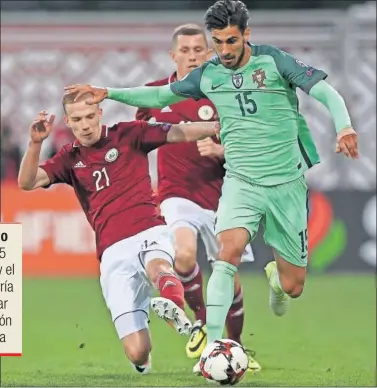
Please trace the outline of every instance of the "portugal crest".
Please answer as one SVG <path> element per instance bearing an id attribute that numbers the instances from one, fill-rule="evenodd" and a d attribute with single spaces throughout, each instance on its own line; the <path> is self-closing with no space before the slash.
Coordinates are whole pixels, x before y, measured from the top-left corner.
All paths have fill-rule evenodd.
<path id="1" fill-rule="evenodd" d="M 233 74 L 232 77 L 232 81 L 234 86 L 238 89 L 242 86 L 243 82 L 243 76 L 240 72 L 239 74 Z"/>
<path id="2" fill-rule="evenodd" d="M 258 89 L 267 86 L 263 83 L 266 79 L 266 75 L 264 70 L 262 69 L 257 69 L 252 75 L 253 82 L 258 84 L 257 85 Z"/>

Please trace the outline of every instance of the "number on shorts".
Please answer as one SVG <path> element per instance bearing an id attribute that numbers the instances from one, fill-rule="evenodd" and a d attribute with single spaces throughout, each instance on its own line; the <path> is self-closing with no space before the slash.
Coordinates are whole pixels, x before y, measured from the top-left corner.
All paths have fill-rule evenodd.
<path id="1" fill-rule="evenodd" d="M 306 229 L 299 232 L 299 237 L 300 235 L 301 242 L 302 258 L 304 258 L 307 256 L 308 252 L 308 232 L 307 227 Z"/>
<path id="2" fill-rule="evenodd" d="M 151 241 L 145 240 L 144 241 L 141 248 L 142 250 L 146 250 L 150 248 L 151 246 L 158 245 L 158 242 L 154 240 Z"/>

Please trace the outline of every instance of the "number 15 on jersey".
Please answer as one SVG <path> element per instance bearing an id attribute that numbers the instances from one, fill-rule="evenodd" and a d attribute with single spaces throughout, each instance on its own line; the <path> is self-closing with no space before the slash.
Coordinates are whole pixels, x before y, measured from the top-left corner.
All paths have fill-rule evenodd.
<path id="1" fill-rule="evenodd" d="M 250 96 L 253 92 L 251 91 L 244 91 L 246 92 L 235 94 L 235 98 L 238 102 L 239 106 L 242 116 L 251 115 L 255 114 L 257 111 L 257 105 L 255 101 L 256 100 L 251 99 Z"/>

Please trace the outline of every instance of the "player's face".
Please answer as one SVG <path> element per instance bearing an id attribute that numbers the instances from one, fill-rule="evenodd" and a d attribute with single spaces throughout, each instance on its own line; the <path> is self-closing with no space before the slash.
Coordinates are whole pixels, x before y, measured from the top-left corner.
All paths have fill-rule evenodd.
<path id="1" fill-rule="evenodd" d="M 246 46 L 250 36 L 250 31 L 248 27 L 243 34 L 237 26 L 229 26 L 223 29 L 212 29 L 211 32 L 214 48 L 222 63 L 224 67 L 231 69 L 235 69 L 239 67 L 244 57 L 245 51 Z"/>
<path id="2" fill-rule="evenodd" d="M 198 67 L 207 60 L 208 48 L 205 38 L 202 34 L 189 36 L 187 35 L 179 35 L 176 42 L 175 46 L 170 54 L 172 59 L 176 63 L 177 71 L 178 75 L 182 77 L 189 73 L 194 69 Z"/>
<path id="3" fill-rule="evenodd" d="M 101 135 L 101 127 L 102 111 L 98 105 L 87 105 L 85 100 L 74 103 L 70 103 L 65 106 L 66 111 L 65 120 L 66 125 L 71 129 L 74 135 L 83 146 L 91 146 L 99 140 Z"/>

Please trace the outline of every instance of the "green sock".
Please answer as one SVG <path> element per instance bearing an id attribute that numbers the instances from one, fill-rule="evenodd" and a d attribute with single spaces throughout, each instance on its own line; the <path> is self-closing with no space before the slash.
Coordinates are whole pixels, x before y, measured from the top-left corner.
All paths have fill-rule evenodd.
<path id="1" fill-rule="evenodd" d="M 207 286 L 206 324 L 207 328 L 208 344 L 223 337 L 226 317 L 234 297 L 234 276 L 237 271 L 237 267 L 224 261 L 216 261 Z"/>

